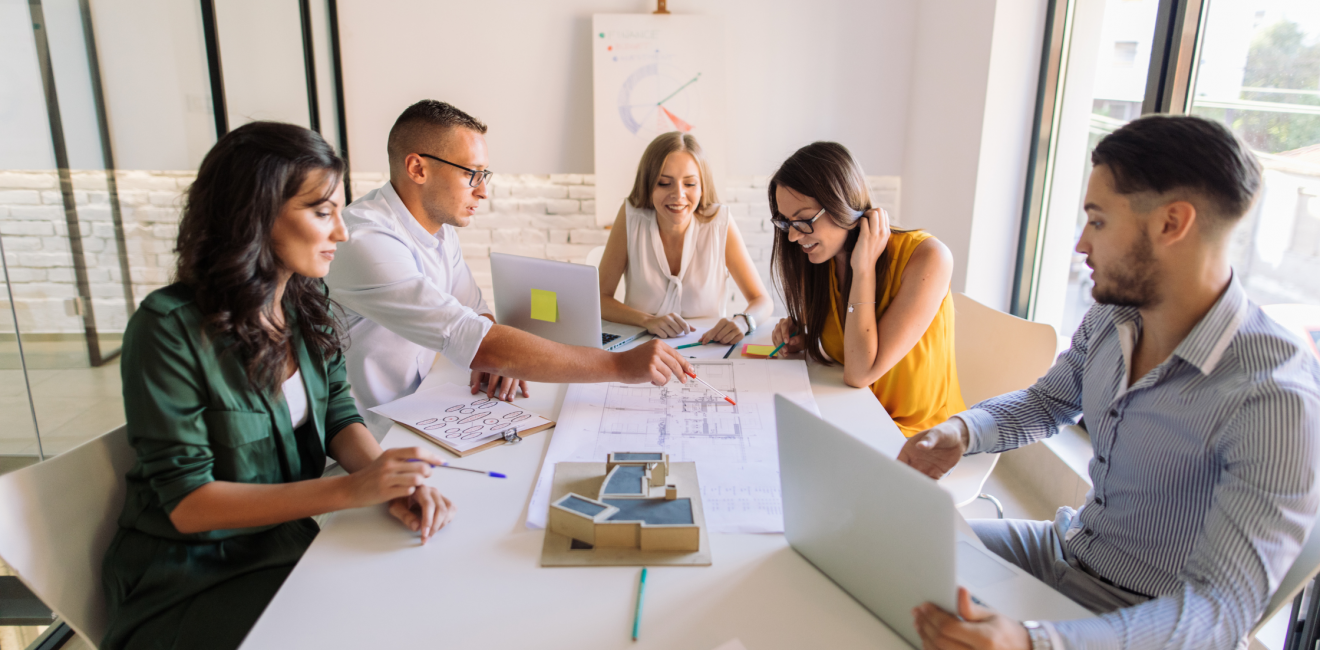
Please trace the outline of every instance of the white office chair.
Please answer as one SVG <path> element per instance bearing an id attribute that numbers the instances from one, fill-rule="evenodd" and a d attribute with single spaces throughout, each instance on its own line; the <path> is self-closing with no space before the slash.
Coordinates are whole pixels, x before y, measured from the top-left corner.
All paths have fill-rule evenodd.
<path id="1" fill-rule="evenodd" d="M 586 264 L 590 265 L 599 269 L 600 264 L 605 250 L 605 246 L 597 246 L 588 252 L 586 259 Z M 625 284 L 621 278 L 614 297 L 622 303 L 625 299 Z"/>
<path id="2" fill-rule="evenodd" d="M 107 627 L 107 614 L 101 579 L 102 558 L 117 529 L 117 521 L 125 499 L 126 486 L 125 475 L 134 463 L 135 453 L 127 441 L 126 428 L 122 426 L 71 450 L 38 464 L 0 476 L 0 555 L 27 587 L 93 647 L 102 639 Z"/>
<path id="3" fill-rule="evenodd" d="M 968 406 L 992 397 L 1028 387 L 1046 372 L 1053 363 L 1057 340 L 1054 328 L 1049 325 L 1024 320 L 984 305 L 960 293 L 955 293 L 953 297 L 955 312 L 955 355 L 962 396 Z M 940 483 L 952 496 L 957 506 L 961 507 L 981 496 L 991 501 L 1002 519 L 1002 505 L 990 495 L 983 495 L 981 490 L 998 461 L 999 454 L 977 454 L 963 459 Z"/>

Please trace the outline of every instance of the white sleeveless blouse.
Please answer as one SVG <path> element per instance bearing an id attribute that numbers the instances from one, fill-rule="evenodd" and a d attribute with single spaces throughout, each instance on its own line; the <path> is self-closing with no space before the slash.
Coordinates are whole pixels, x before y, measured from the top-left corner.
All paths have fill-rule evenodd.
<path id="1" fill-rule="evenodd" d="M 625 272 L 626 305 L 653 315 L 676 313 L 685 318 L 724 316 L 728 298 L 727 280 L 729 276 L 725 262 L 725 249 L 729 224 L 729 212 L 727 206 L 719 204 L 716 216 L 705 222 L 694 217 L 684 237 L 680 269 L 677 275 L 671 274 L 659 233 L 655 210 L 647 208 L 635 208 L 625 200 L 628 260 Z"/>

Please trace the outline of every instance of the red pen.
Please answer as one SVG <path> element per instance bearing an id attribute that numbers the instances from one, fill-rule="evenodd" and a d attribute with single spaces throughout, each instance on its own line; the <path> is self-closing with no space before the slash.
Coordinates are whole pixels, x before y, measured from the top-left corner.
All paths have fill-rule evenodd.
<path id="1" fill-rule="evenodd" d="M 702 379 L 698 377 L 694 373 L 688 372 L 687 375 L 704 385 L 706 388 L 715 393 L 732 405 L 736 406 L 735 402 L 727 396 Z"/>

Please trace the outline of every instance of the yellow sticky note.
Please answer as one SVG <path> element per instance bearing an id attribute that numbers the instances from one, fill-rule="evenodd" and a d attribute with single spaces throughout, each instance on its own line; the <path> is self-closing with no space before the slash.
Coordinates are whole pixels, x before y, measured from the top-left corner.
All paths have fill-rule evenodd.
<path id="1" fill-rule="evenodd" d="M 531 291 L 531 318 L 549 322 L 557 322 L 557 295 L 555 292 L 542 290 L 533 288 Z"/>
<path id="2" fill-rule="evenodd" d="M 747 356 L 767 357 L 769 355 L 774 351 L 776 346 L 770 345 L 765 345 L 745 344 L 743 350 L 743 354 Z"/>

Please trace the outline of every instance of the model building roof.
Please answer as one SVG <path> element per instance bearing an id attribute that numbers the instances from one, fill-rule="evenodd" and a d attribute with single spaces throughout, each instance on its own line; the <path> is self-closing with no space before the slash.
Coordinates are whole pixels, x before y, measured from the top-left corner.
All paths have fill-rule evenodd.
<path id="1" fill-rule="evenodd" d="M 645 465 L 622 465 L 616 467 L 603 490 L 603 494 L 624 495 L 640 495 L 646 493 L 645 484 Z"/>
<path id="2" fill-rule="evenodd" d="M 571 494 L 557 504 L 562 507 L 584 515 L 589 518 L 593 518 L 598 514 L 606 509 L 605 507 Z"/>
<path id="3" fill-rule="evenodd" d="M 658 462 L 663 461 L 663 452 L 616 452 L 612 454 L 614 461 L 639 461 Z"/>
<path id="4" fill-rule="evenodd" d="M 611 522 L 640 521 L 652 525 L 693 525 L 692 507 L 690 497 L 672 500 L 656 499 L 602 499 L 603 502 L 620 510 L 611 516 L 606 520 Z"/>

